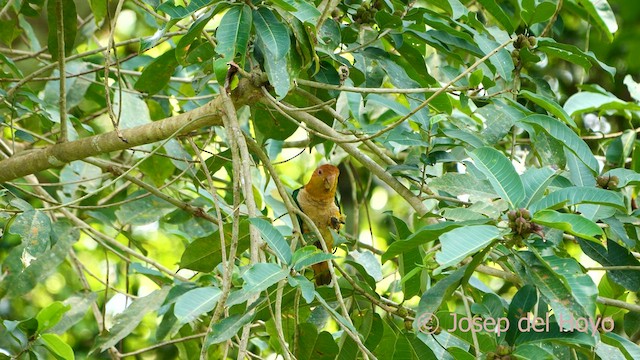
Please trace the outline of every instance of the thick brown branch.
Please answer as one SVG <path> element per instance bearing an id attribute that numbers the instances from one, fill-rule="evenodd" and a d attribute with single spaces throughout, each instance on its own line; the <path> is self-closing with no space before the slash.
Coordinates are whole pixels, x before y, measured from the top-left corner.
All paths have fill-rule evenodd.
<path id="1" fill-rule="evenodd" d="M 51 168 L 58 167 L 70 162 L 83 159 L 88 157 L 126 149 L 167 139 L 175 133 L 184 134 L 207 126 L 222 125 L 222 99 L 218 97 L 201 107 L 185 113 L 148 124 L 128 129 L 122 130 L 122 134 L 128 142 L 124 142 L 120 139 L 115 131 L 81 139 L 80 140 L 52 145 L 43 149 L 29 151 L 17 154 L 0 162 L 0 183 L 8 181 Z M 238 108 L 244 105 L 257 102 L 262 96 L 259 89 L 260 81 L 256 79 L 242 79 L 231 95 L 234 105 Z"/>

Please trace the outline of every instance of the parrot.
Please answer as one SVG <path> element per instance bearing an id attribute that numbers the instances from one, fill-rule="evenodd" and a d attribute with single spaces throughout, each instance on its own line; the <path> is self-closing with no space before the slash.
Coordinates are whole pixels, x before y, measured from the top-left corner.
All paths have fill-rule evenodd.
<path id="1" fill-rule="evenodd" d="M 325 241 L 328 251 L 332 253 L 334 240 L 331 230 L 339 231 L 342 224 L 345 224 L 346 217 L 341 212 L 336 196 L 338 177 L 340 172 L 337 167 L 329 164 L 325 164 L 318 167 L 313 173 L 307 184 L 293 192 L 293 198 L 300 210 L 310 218 L 316 226 Z M 323 262 L 312 265 L 316 285 L 328 285 L 331 281 L 331 276 L 329 269 L 328 262 Z M 298 217 L 302 233 L 305 234 L 313 235 L 312 230 Z M 319 240 L 315 242 L 315 246 L 321 249 L 323 248 Z"/>

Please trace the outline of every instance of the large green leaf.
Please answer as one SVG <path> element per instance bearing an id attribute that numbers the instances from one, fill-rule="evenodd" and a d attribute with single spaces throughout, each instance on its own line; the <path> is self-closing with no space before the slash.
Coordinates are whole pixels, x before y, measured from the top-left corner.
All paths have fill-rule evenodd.
<path id="1" fill-rule="evenodd" d="M 312 245 L 307 246 L 296 250 L 294 254 L 291 261 L 294 270 L 299 271 L 306 267 L 310 266 L 314 264 L 330 260 L 334 258 L 334 255 L 326 253 L 320 249 Z"/>
<path id="2" fill-rule="evenodd" d="M 559 43 L 550 38 L 538 38 L 538 45 L 536 49 L 549 55 L 554 56 L 581 66 L 586 70 L 589 70 L 592 64 L 597 64 L 599 66 L 613 77 L 616 73 L 616 69 L 598 60 L 592 52 L 585 52 L 576 46 L 571 44 Z"/>
<path id="3" fill-rule="evenodd" d="M 137 299 L 121 313 L 115 317 L 113 327 L 106 333 L 100 336 L 96 341 L 94 349 L 99 348 L 102 352 L 114 346 L 132 332 L 149 312 L 156 311 L 162 304 L 170 291 L 171 287 L 167 286 L 155 291 L 148 295 Z"/>
<path id="4" fill-rule="evenodd" d="M 476 225 L 456 228 L 443 234 L 439 238 L 442 246 L 442 250 L 436 253 L 436 259 L 441 266 L 434 270 L 434 274 L 438 274 L 442 269 L 459 263 L 467 257 L 488 246 L 501 235 L 501 230 L 495 226 L 489 225 Z"/>
<path id="5" fill-rule="evenodd" d="M 602 236 L 603 234 L 602 229 L 597 224 L 581 215 L 574 214 L 562 213 L 552 210 L 543 210 L 536 212 L 533 218 L 533 222 L 546 226 L 564 231 L 565 232 L 576 236 L 594 241 L 599 243 L 601 241 L 595 236 Z"/>
<path id="6" fill-rule="evenodd" d="M 300 334 L 299 339 L 298 353 L 295 354 L 298 359 L 303 360 L 332 360 L 338 355 L 339 348 L 335 341 L 329 332 L 325 331 L 318 333 L 316 325 L 306 322 L 299 325 L 299 330 Z"/>
<path id="7" fill-rule="evenodd" d="M 566 148 L 572 152 L 595 173 L 598 173 L 599 167 L 598 163 L 587 144 L 574 132 L 557 120 L 545 115 L 530 115 L 521 120 L 522 124 L 531 126 L 539 131 L 543 131 L 562 143 Z"/>
<path id="8" fill-rule="evenodd" d="M 495 0 L 479 0 L 479 2 L 500 24 L 510 34 L 514 32 L 514 27 L 512 23 L 510 18 L 501 7 L 497 4 Z"/>
<path id="9" fill-rule="evenodd" d="M 461 281 L 465 275 L 468 265 L 463 265 L 439 281 L 425 292 L 421 297 L 419 305 L 416 311 L 416 319 L 413 324 L 414 331 L 418 332 L 437 311 L 442 303 L 444 301 L 450 297 L 460 284 Z"/>
<path id="10" fill-rule="evenodd" d="M 179 63 L 184 66 L 188 65 L 187 59 L 187 55 L 190 50 L 194 47 L 196 39 L 202 32 L 202 31 L 215 14 L 216 13 L 211 10 L 206 13 L 199 16 L 197 20 L 193 22 L 188 31 L 180 40 L 177 45 L 175 49 L 175 55 L 178 62 Z"/>
<path id="11" fill-rule="evenodd" d="M 489 62 L 496 68 L 496 72 L 505 82 L 510 83 L 513 78 L 514 63 L 508 51 L 503 48 L 489 58 Z M 500 45 L 497 41 L 490 39 L 484 35 L 478 33 L 474 35 L 474 39 L 482 51 L 487 54 L 499 47 Z"/>
<path id="12" fill-rule="evenodd" d="M 49 217 L 39 210 L 27 210 L 17 216 L 9 229 L 9 232 L 20 236 L 23 244 L 27 253 L 34 257 L 38 257 L 43 254 L 49 249 L 51 243 L 50 238 L 52 227 Z M 25 267 L 29 265 L 26 263 Z"/>
<path id="13" fill-rule="evenodd" d="M 242 327 L 252 321 L 255 314 L 253 311 L 247 311 L 243 314 L 232 315 L 213 325 L 212 329 L 207 335 L 204 346 L 206 347 L 226 341 L 235 336 Z"/>
<path id="14" fill-rule="evenodd" d="M 476 220 L 478 221 L 458 222 L 444 222 L 425 226 L 415 232 L 405 239 L 393 242 L 382 256 L 382 263 L 387 261 L 402 253 L 413 250 L 419 246 L 435 240 L 441 235 L 455 228 L 468 225 L 474 225 L 486 223 L 486 220 Z"/>
<path id="15" fill-rule="evenodd" d="M 0 283 L 0 299 L 6 295 L 10 297 L 16 297 L 26 294 L 32 290 L 36 285 L 40 284 L 52 274 L 60 264 L 62 264 L 72 246 L 79 239 L 79 232 L 74 226 L 63 220 L 53 224 L 52 229 L 52 233 L 57 241 L 51 248 L 30 262 L 30 263 L 25 269 L 22 261 L 23 251 L 26 245 L 17 246 L 12 250 L 7 258 L 3 260 L 3 267 L 8 273 Z"/>
<path id="16" fill-rule="evenodd" d="M 264 65 L 267 76 L 276 93 L 276 98 L 279 100 L 283 99 L 288 93 L 291 86 L 290 68 L 288 58 L 288 56 L 277 58 L 262 40 L 258 41 L 258 47 L 262 50 L 264 57 Z M 291 122 L 288 118 L 286 122 Z"/>
<path id="17" fill-rule="evenodd" d="M 622 196 L 618 193 L 611 191 L 597 188 L 587 187 L 568 187 L 552 192 L 538 201 L 533 203 L 529 209 L 533 213 L 544 209 L 551 208 L 556 209 L 561 207 L 586 203 L 589 204 L 598 204 L 615 208 L 620 210 L 626 213 L 626 208 Z"/>
<path id="18" fill-rule="evenodd" d="M 66 312 L 70 310 L 70 306 L 66 305 L 58 301 L 55 301 L 43 309 L 37 314 L 36 319 L 38 323 L 37 332 L 42 333 L 51 328 L 58 323 Z"/>
<path id="19" fill-rule="evenodd" d="M 509 203 L 511 208 L 515 208 L 525 197 L 525 191 L 520 177 L 511 163 L 502 153 L 495 149 L 490 147 L 485 147 L 476 149 L 468 154 L 474 161 L 475 166 L 485 175 L 498 195 Z"/>
<path id="20" fill-rule="evenodd" d="M 57 60 L 59 46 L 57 36 L 57 31 L 58 27 L 63 28 L 64 34 L 64 53 L 66 57 L 74 50 L 77 30 L 77 13 L 74 0 L 48 0 L 47 5 L 48 37 L 48 48 L 53 60 Z M 61 9 L 63 13 L 62 24 L 59 23 L 58 14 Z"/>
<path id="21" fill-rule="evenodd" d="M 208 272 L 212 271 L 222 260 L 220 233 L 216 230 L 213 234 L 197 239 L 188 245 L 182 255 L 180 262 L 180 268 L 190 269 L 195 271 Z M 237 254 L 244 252 L 250 246 L 249 227 L 249 222 L 246 220 L 241 220 L 239 227 L 239 231 L 237 249 Z M 225 247 L 224 251 L 228 254 L 230 249 L 232 236 L 232 224 L 224 224 Z"/>
<path id="22" fill-rule="evenodd" d="M 640 185 L 640 173 L 632 170 L 621 168 L 613 169 L 601 175 L 605 178 L 609 178 L 614 176 L 618 177 L 618 183 L 617 187 L 620 188 L 631 185 Z"/>
<path id="23" fill-rule="evenodd" d="M 181 19 L 186 17 L 192 14 L 203 7 L 215 1 L 213 0 L 197 0 L 183 1 L 177 0 L 179 1 L 166 1 L 159 5 L 157 8 L 158 11 L 162 11 L 169 15 L 173 19 Z"/>
<path id="24" fill-rule="evenodd" d="M 636 144 L 636 132 L 630 129 L 626 129 L 621 135 L 610 142 L 606 152 L 606 157 L 607 161 L 613 166 L 624 167 L 627 159 L 631 154 Z"/>
<path id="25" fill-rule="evenodd" d="M 640 263 L 629 250 L 610 239 L 607 239 L 607 249 L 602 244 L 578 239 L 578 243 L 585 254 L 603 266 L 618 266 L 639 267 Z M 627 289 L 635 292 L 640 291 L 640 278 L 638 270 L 628 269 L 630 270 L 610 270 L 607 273 L 611 280 Z"/>
<path id="26" fill-rule="evenodd" d="M 572 152 L 565 148 L 564 151 L 566 160 L 566 164 L 569 170 L 569 177 L 574 186 L 591 187 L 595 187 L 596 183 L 596 179 L 591 169 L 590 169 Z"/>
<path id="27" fill-rule="evenodd" d="M 482 130 L 481 135 L 488 144 L 493 144 L 503 139 L 503 138 L 519 120 L 521 120 L 525 115 L 520 109 L 506 102 L 499 100 L 494 100 L 489 104 L 478 109 L 475 114 L 480 115 L 485 121 L 485 128 Z"/>
<path id="28" fill-rule="evenodd" d="M 548 186 L 553 180 L 557 174 L 554 170 L 549 167 L 537 168 L 531 167 L 522 174 L 521 178 L 525 192 L 525 196 L 519 206 L 526 208 L 532 203 L 540 199 L 543 195 Z"/>
<path id="29" fill-rule="evenodd" d="M 548 111 L 550 113 L 558 118 L 575 129 L 577 128 L 577 125 L 567 112 L 556 102 L 552 99 L 548 98 L 543 95 L 534 93 L 527 90 L 521 90 L 520 95 L 525 98 L 529 100 Z"/>
<path id="30" fill-rule="evenodd" d="M 216 38 L 218 42 L 215 51 L 229 61 L 235 58 L 236 54 L 240 53 L 243 60 L 244 56 L 248 44 L 253 15 L 249 6 L 245 4 L 238 6 L 234 6 L 225 13 L 216 32 Z"/>
<path id="31" fill-rule="evenodd" d="M 221 290 L 215 287 L 204 287 L 191 290 L 180 296 L 175 303 L 174 314 L 181 324 L 193 321 L 201 315 L 211 311 L 216 305 L 221 294 Z"/>
<path id="32" fill-rule="evenodd" d="M 261 7 L 253 11 L 253 17 L 257 35 L 264 44 L 266 49 L 274 56 L 274 60 L 278 60 L 284 58 L 289 51 L 290 45 L 290 41 L 288 32 L 286 26 L 276 18 L 272 11 L 265 7 Z"/>
<path id="33" fill-rule="evenodd" d="M 577 297 L 589 292 L 587 288 L 591 289 L 590 285 L 596 290 L 595 295 L 597 295 L 597 290 L 592 282 L 586 285 L 582 284 L 580 288 L 573 289 L 570 284 L 566 278 L 562 276 L 566 272 L 573 274 L 577 272 L 582 276 L 588 276 L 579 271 L 579 265 L 572 259 L 573 263 L 565 262 L 565 266 L 571 265 L 569 269 L 559 269 L 550 265 L 547 261 L 553 261 L 570 260 L 568 259 L 560 259 L 555 256 L 548 257 L 544 259 L 528 251 L 518 253 L 526 272 L 526 282 L 535 286 L 539 291 L 541 295 L 551 307 L 558 322 L 566 329 L 571 329 L 574 323 L 570 322 L 570 319 L 587 318 L 595 316 L 594 312 L 590 312 L 591 307 L 590 304 L 583 304 Z M 523 342 L 527 341 L 526 332 L 518 337 L 518 342 Z M 594 340 L 592 336 L 587 336 L 590 338 L 589 343 L 593 344 Z M 563 272 L 562 275 L 556 272 Z"/>
<path id="34" fill-rule="evenodd" d="M 630 110 L 640 111 L 640 105 L 633 103 L 623 101 L 611 94 L 606 94 L 584 91 L 573 95 L 565 102 L 564 107 L 565 111 L 572 116 L 575 115 L 594 111 L 615 110 L 623 111 Z"/>
<path id="35" fill-rule="evenodd" d="M 469 195 L 471 199 L 493 199 L 498 197 L 498 196 L 488 181 L 480 179 L 469 174 L 450 173 L 446 173 L 441 176 L 432 179 L 429 185 L 431 189 L 448 193 L 455 196 L 464 195 Z"/>
<path id="36" fill-rule="evenodd" d="M 291 263 L 292 255 L 290 247 L 281 233 L 269 222 L 260 218 L 249 218 L 250 223 L 258 229 L 262 235 L 263 238 L 281 261 L 287 265 Z"/>
<path id="37" fill-rule="evenodd" d="M 606 0 L 576 0 L 580 5 L 585 8 L 590 17 L 592 18 L 596 26 L 607 38 L 611 43 L 613 40 L 613 35 L 618 29 L 615 15 L 610 6 Z"/>
<path id="38" fill-rule="evenodd" d="M 626 357 L 626 359 L 636 359 L 640 358 L 640 346 L 639 346 L 628 339 L 613 332 L 608 332 L 600 336 L 601 337 L 602 342 L 608 344 L 617 348 L 621 350 Z"/>
<path id="39" fill-rule="evenodd" d="M 61 358 L 67 360 L 71 360 L 75 359 L 74 351 L 70 345 L 65 342 L 59 335 L 55 334 L 42 334 L 40 338 L 43 343 L 48 350 L 57 358 Z"/>

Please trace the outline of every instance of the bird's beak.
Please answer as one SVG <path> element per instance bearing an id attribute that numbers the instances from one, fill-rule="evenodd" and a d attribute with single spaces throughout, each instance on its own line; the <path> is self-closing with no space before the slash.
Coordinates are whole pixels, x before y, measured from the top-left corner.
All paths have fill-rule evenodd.
<path id="1" fill-rule="evenodd" d="M 324 180 L 324 186 L 327 191 L 331 190 L 335 181 L 335 175 L 328 175 Z"/>

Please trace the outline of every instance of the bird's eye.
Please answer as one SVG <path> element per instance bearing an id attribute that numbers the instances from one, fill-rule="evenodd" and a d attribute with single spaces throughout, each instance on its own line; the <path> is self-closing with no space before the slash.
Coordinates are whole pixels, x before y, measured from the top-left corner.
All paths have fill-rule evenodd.
<path id="1" fill-rule="evenodd" d="M 319 170 L 317 171 L 318 175 L 322 175 L 322 170 Z"/>

